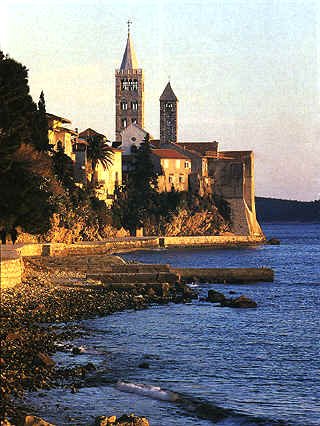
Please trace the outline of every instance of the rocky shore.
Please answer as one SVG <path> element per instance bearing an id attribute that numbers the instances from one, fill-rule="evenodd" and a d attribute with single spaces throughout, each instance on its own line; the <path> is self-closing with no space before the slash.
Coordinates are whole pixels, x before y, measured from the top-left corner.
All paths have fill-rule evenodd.
<path id="1" fill-rule="evenodd" d="M 1 424 L 26 425 L 43 423 L 26 423 L 26 416 L 33 414 L 19 408 L 19 401 L 25 390 L 38 390 L 60 385 L 64 380 L 72 390 L 73 382 L 95 367 L 91 365 L 63 370 L 57 368 L 51 357 L 61 342 L 77 336 L 69 327 L 64 331 L 56 323 L 79 320 L 91 317 L 108 315 L 114 312 L 130 309 L 142 309 L 153 303 L 184 302 L 190 300 L 194 295 L 188 287 L 178 283 L 168 286 L 149 286 L 143 285 L 128 287 L 112 287 L 103 285 L 100 281 L 84 281 L 82 274 L 74 270 L 52 266 L 48 268 L 45 264 L 38 263 L 25 259 L 25 275 L 22 284 L 12 289 L 1 290 L 1 356 L 0 360 L 1 374 Z"/>

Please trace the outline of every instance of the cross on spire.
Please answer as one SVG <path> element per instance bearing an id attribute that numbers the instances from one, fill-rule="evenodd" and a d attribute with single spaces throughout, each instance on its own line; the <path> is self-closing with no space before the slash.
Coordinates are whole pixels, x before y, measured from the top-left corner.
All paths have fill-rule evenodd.
<path id="1" fill-rule="evenodd" d="M 127 22 L 128 28 L 128 37 L 130 34 L 130 26 L 132 23 L 132 22 L 129 18 Z"/>

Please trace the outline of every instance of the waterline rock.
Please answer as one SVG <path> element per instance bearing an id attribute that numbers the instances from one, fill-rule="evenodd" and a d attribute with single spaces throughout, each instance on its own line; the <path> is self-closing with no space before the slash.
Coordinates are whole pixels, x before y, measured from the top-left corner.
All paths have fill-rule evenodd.
<path id="1" fill-rule="evenodd" d="M 126 415 L 126 414 L 121 416 L 121 417 L 117 419 L 116 416 L 111 416 L 107 417 L 105 416 L 101 416 L 97 417 L 95 421 L 94 426 L 149 426 L 149 424 L 148 420 L 144 417 L 135 416 L 134 414 Z"/>
<path id="2" fill-rule="evenodd" d="M 218 303 L 222 302 L 226 300 L 226 298 L 223 293 L 221 293 L 215 290 L 212 289 L 208 291 L 208 296 L 206 300 L 213 303 Z"/>
<path id="3" fill-rule="evenodd" d="M 257 307 L 257 303 L 253 300 L 243 295 L 241 295 L 241 296 L 235 299 L 227 299 L 221 302 L 221 306 L 225 307 L 240 308 L 255 308 Z"/>

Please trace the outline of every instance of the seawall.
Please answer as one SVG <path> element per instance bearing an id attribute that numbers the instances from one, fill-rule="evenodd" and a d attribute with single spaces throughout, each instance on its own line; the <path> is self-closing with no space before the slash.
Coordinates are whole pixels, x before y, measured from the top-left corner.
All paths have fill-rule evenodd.
<path id="1" fill-rule="evenodd" d="M 215 247 L 236 246 L 249 245 L 263 244 L 265 241 L 265 237 L 261 236 L 254 237 L 252 236 L 245 236 L 230 235 L 226 236 L 188 236 L 166 237 L 159 238 L 161 247 Z"/>
<path id="2" fill-rule="evenodd" d="M 21 282 L 23 274 L 24 268 L 23 261 L 21 257 L 18 252 L 11 247 L 5 247 L 1 246 L 0 251 L 0 289 L 9 287 L 13 287 Z"/>
<path id="3" fill-rule="evenodd" d="M 109 254 L 128 251 L 148 249 L 179 247 L 183 248 L 190 247 L 219 247 L 261 244 L 265 242 L 264 238 L 260 237 L 242 236 L 231 236 L 198 236 L 176 237 L 129 237 L 109 239 L 99 242 L 81 242 L 73 244 L 56 243 L 30 244 L 17 244 L 14 248 L 11 246 L 1 246 L 0 273 L 0 288 L 4 288 L 13 287 L 22 282 L 23 272 L 23 257 L 83 255 Z"/>
<path id="4" fill-rule="evenodd" d="M 216 283 L 237 283 L 260 282 L 273 282 L 274 278 L 274 273 L 272 269 L 262 267 L 264 268 L 171 268 L 171 271 L 179 276 L 180 280 L 187 283 L 193 282 Z"/>

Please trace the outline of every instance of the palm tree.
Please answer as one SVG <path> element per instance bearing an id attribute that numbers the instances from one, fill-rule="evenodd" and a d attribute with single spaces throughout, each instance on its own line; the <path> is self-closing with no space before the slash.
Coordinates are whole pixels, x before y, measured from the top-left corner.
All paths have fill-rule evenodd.
<path id="1" fill-rule="evenodd" d="M 98 163 L 100 163 L 104 169 L 108 169 L 113 163 L 113 153 L 112 149 L 108 144 L 109 141 L 102 135 L 95 134 L 97 135 L 90 136 L 87 140 L 88 144 L 87 150 L 87 154 L 88 158 L 91 162 L 92 173 L 91 178 L 91 185 L 93 189 L 95 185 L 96 173 L 95 173 Z"/>

